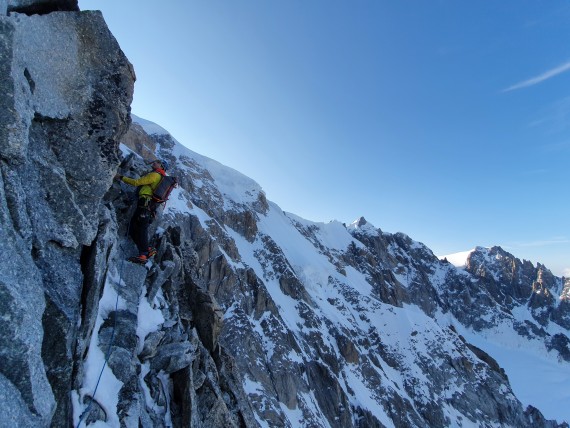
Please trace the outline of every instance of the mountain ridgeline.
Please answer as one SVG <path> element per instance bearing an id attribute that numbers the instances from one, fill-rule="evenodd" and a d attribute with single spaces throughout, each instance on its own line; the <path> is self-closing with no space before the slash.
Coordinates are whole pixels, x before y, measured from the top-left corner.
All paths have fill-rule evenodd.
<path id="1" fill-rule="evenodd" d="M 98 12 L 80 12 L 74 1 L 0 0 L 0 293 L 0 427 L 427 427 L 568 427 L 564 406 L 556 415 L 547 404 L 563 397 L 527 396 L 519 371 L 510 363 L 524 353 L 528 361 L 541 361 L 563 374 L 570 372 L 570 281 L 554 276 L 546 267 L 522 261 L 498 247 L 474 249 L 461 269 L 437 258 L 426 246 L 401 233 L 386 233 L 361 218 L 352 224 L 312 222 L 283 211 L 267 198 L 259 185 L 238 172 L 185 148 L 159 126 L 130 114 L 135 72 Z M 137 250 L 126 234 L 135 199 L 133 189 L 112 180 L 116 173 L 137 177 L 149 170 L 145 160 L 166 159 L 180 184 L 150 229 L 158 254 L 144 267 L 124 261 Z M 553 381 L 537 374 L 532 387 L 548 391 Z"/>

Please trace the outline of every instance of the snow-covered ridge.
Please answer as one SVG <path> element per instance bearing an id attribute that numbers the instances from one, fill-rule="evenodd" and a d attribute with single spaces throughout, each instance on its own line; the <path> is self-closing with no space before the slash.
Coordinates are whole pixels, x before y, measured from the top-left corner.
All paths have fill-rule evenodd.
<path id="1" fill-rule="evenodd" d="M 374 225 L 367 221 L 364 217 L 360 217 L 353 222 L 348 226 L 348 229 L 355 231 L 357 230 L 362 233 L 366 234 L 370 236 L 375 236 L 380 232 L 376 229 Z"/>
<path id="2" fill-rule="evenodd" d="M 453 265 L 458 268 L 465 268 L 470 254 L 471 254 L 476 250 L 475 249 L 464 251 L 450 254 L 437 257 L 441 260 L 445 259 Z"/>
<path id="3" fill-rule="evenodd" d="M 131 114 L 132 121 L 140 125 L 148 135 L 169 135 L 169 132 L 157 124 L 148 120 L 139 117 L 133 114 Z"/>
<path id="4" fill-rule="evenodd" d="M 489 373 L 489 369 L 450 332 L 450 326 L 471 340 L 492 357 L 498 345 L 504 347 L 497 358 L 526 404 L 537 406 L 550 418 L 568 418 L 559 401 L 532 391 L 555 387 L 549 381 L 541 388 L 524 388 L 523 372 L 508 364 L 527 341 L 532 340 L 532 360 L 542 359 L 544 367 L 560 367 L 559 376 L 570 380 L 570 369 L 558 363 L 556 350 L 548 350 L 544 339 L 533 333 L 541 329 L 532 311 L 522 306 L 510 311 L 493 300 L 493 296 L 475 274 L 439 261 L 427 247 L 402 233 L 384 233 L 361 217 L 348 226 L 339 222 L 317 223 L 283 211 L 276 204 L 269 202 L 265 211 L 254 213 L 255 234 L 247 237 L 227 221 L 227 213 L 237 208 L 255 211 L 254 205 L 262 193 L 261 187 L 245 175 L 192 151 L 161 131 L 155 141 L 168 141 L 164 155 L 175 157 L 178 170 L 191 176 L 193 191 L 180 190 L 174 195 L 185 202 L 177 205 L 177 214 L 197 217 L 205 231 L 215 224 L 215 240 L 225 247 L 220 249 L 234 273 L 241 278 L 239 288 L 216 296 L 225 310 L 224 320 L 228 335 L 222 334 L 223 347 L 232 350 L 244 373 L 243 385 L 256 409 L 256 418 L 261 427 L 272 426 L 272 419 L 296 426 L 330 425 L 316 395 L 309 395 L 304 391 L 319 390 L 307 374 L 296 376 L 299 367 L 316 367 L 329 383 L 323 389 L 341 391 L 337 404 L 347 409 L 365 409 L 388 426 L 397 426 L 385 408 L 394 396 L 417 409 L 427 405 L 426 397 L 443 387 L 435 374 L 441 369 L 444 379 L 455 379 L 453 389 L 462 402 L 478 399 L 469 395 L 470 384 L 462 371 L 466 367 L 478 369 L 477 388 L 502 396 L 500 406 L 517 406 L 508 381 Z M 491 273 L 491 278 L 499 284 L 503 277 L 497 273 L 504 255 L 499 251 L 478 247 L 473 250 L 445 256 L 453 264 L 465 268 L 469 256 L 476 252 L 477 262 Z M 483 403 L 473 404 L 477 411 L 454 404 L 436 393 L 433 399 L 453 424 L 463 425 L 470 420 L 476 427 Z M 547 320 L 549 335 L 567 334 L 562 326 Z M 255 288 L 243 288 L 243 271 L 256 277 Z M 260 302 L 250 300 L 254 297 L 270 303 L 259 312 L 251 312 Z M 416 411 L 401 410 L 411 425 Z M 491 328 L 501 328 L 502 335 L 490 335 Z M 282 396 L 292 397 L 285 403 L 280 401 Z M 504 340 L 511 333 L 517 340 Z M 267 372 L 278 382 L 268 381 Z M 487 409 L 485 419 L 494 411 Z M 157 130 L 146 121 L 148 129 Z"/>
<path id="5" fill-rule="evenodd" d="M 188 166 L 184 167 L 188 160 L 195 164 L 200 166 L 203 170 L 208 171 L 215 183 L 216 188 L 229 200 L 238 205 L 246 205 L 255 202 L 263 192 L 261 186 L 252 179 L 232 168 L 224 165 L 212 159 L 197 153 L 188 148 L 176 140 L 168 131 L 156 124 L 148 120 L 132 115 L 133 122 L 138 124 L 150 135 L 164 135 L 169 137 L 175 144 L 171 154 L 177 158 L 176 167 L 190 171 Z M 195 184 L 200 187 L 201 182 L 197 181 Z"/>

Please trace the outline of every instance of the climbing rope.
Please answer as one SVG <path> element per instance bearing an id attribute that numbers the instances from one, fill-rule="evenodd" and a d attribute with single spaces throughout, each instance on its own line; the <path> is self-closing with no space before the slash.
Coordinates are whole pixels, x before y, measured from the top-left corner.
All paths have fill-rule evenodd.
<path id="1" fill-rule="evenodd" d="M 114 338 L 116 329 L 117 321 L 117 315 L 119 299 L 119 294 L 117 291 L 117 296 L 115 304 L 114 316 L 113 325 L 111 333 L 111 337 L 107 349 L 103 365 L 100 372 L 92 395 L 89 404 L 86 409 L 82 414 L 76 427 L 79 428 L 85 417 L 89 414 L 92 405 L 95 400 L 95 397 L 104 371 L 110 357 L 112 347 L 114 343 Z M 119 246 L 123 254 L 123 255 L 119 271 L 118 284 L 120 288 L 121 284 L 126 254 L 125 250 L 122 245 L 119 244 Z M 128 238 L 130 231 L 130 220 L 126 232 L 126 237 Z"/>
<path id="2" fill-rule="evenodd" d="M 108 362 L 111 353 L 111 349 L 114 342 L 114 337 L 116 329 L 117 315 L 118 306 L 119 298 L 119 294 L 118 292 L 115 304 L 115 312 L 113 326 L 111 336 L 105 356 L 104 362 L 100 372 L 89 404 L 86 409 L 81 416 L 77 425 L 77 428 L 79 428 L 84 418 L 88 415 L 92 405 L 95 400 L 95 396 L 103 374 L 105 368 Z M 120 284 L 124 260 L 123 260 L 121 264 L 121 268 L 119 276 L 119 286 Z"/>

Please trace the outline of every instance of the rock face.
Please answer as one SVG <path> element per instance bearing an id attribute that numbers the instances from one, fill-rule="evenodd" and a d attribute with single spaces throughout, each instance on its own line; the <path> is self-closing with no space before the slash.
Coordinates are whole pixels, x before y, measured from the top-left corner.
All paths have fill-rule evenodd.
<path id="1" fill-rule="evenodd" d="M 498 247 L 487 249 L 479 247 L 469 255 L 466 270 L 481 279 L 481 282 L 493 297 L 508 312 L 521 305 L 528 307 L 537 326 L 546 327 L 551 321 L 567 329 L 570 329 L 570 303 L 568 294 L 569 284 L 561 278 L 557 278 L 544 266 L 539 264 L 535 267 L 528 261 L 521 261 Z"/>
<path id="2" fill-rule="evenodd" d="M 33 16 L 12 12 L 32 8 L 36 2 L 8 2 L 9 15 L 0 15 L 0 111 L 0 243 L 2 256 L 0 285 L 1 307 L 0 351 L 3 363 L 0 369 L 4 395 L 26 405 L 10 406 L 12 422 L 20 421 L 18 426 L 47 426 L 52 421 L 66 419 L 70 412 L 68 395 L 71 387 L 74 350 L 84 276 L 81 263 L 82 253 L 92 245 L 98 231 L 102 209 L 102 200 L 110 185 L 114 168 L 118 164 L 117 141 L 128 128 L 134 77 L 133 70 L 98 13 L 59 12 Z"/>
<path id="3" fill-rule="evenodd" d="M 512 389 L 507 373 L 494 356 L 468 340 L 498 329 L 520 341 L 531 341 L 565 365 L 569 358 L 569 282 L 552 275 L 544 266 L 522 262 L 499 248 L 474 250 L 464 271 L 438 260 L 429 249 L 403 234 L 384 233 L 362 218 L 352 225 L 314 223 L 285 212 L 267 200 L 261 188 L 249 178 L 180 146 L 166 131 L 129 115 L 135 73 L 97 12 L 78 12 L 76 1 L 0 1 L 0 358 L 0 427 L 53 427 L 103 425 L 118 427 L 283 427 L 566 426 L 546 419 L 536 407 L 524 408 Z M 150 229 L 159 254 L 145 267 L 124 262 L 136 249 L 127 234 L 135 190 L 111 181 L 118 168 L 123 175 L 140 176 L 148 169 L 144 161 L 159 157 L 169 160 L 181 184 Z"/>

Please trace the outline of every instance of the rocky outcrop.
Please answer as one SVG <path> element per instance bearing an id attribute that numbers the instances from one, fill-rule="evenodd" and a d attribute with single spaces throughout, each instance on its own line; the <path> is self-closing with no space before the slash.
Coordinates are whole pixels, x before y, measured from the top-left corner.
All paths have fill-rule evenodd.
<path id="1" fill-rule="evenodd" d="M 106 197 L 106 205 L 111 207 L 115 233 L 101 237 L 102 246 L 108 248 L 104 288 L 97 313 L 82 320 L 82 325 L 94 325 L 90 330 L 98 339 L 91 342 L 82 359 L 78 354 L 73 397 L 74 408 L 81 409 L 75 415 L 75 424 L 99 420 L 111 425 L 142 426 L 217 426 L 240 427 L 256 426 L 250 406 L 241 387 L 240 378 L 234 367 L 233 359 L 219 343 L 223 314 L 214 296 L 208 292 L 208 285 L 201 277 L 204 268 L 213 273 L 220 248 L 199 225 L 179 216 L 159 218 L 151 230 L 159 250 L 150 269 L 123 262 L 129 253 L 135 251 L 133 244 L 125 235 L 132 210 L 132 202 L 127 187 L 116 183 Z M 92 365 L 97 351 L 108 355 L 109 376 L 117 380 L 116 398 L 109 398 L 108 387 L 101 393 L 94 391 Z M 148 168 L 143 160 L 130 156 L 121 163 L 122 173 L 139 176 Z M 105 292 L 116 295 L 117 306 L 109 305 Z M 198 252 L 196 247 L 203 242 L 208 250 Z"/>
<path id="2" fill-rule="evenodd" d="M 570 329 L 570 320 L 569 305 L 565 291 L 567 286 L 563 278 L 557 278 L 543 265 L 539 264 L 535 267 L 528 261 L 521 261 L 499 247 L 495 247 L 488 249 L 479 247 L 469 255 L 466 270 L 478 278 L 481 284 L 506 313 L 521 305 L 529 308 L 536 327 L 520 326 L 529 335 L 538 335 L 543 337 L 547 335 L 540 330 L 552 322 L 566 329 Z M 565 349 L 561 355 L 568 355 L 570 349 Z M 562 357 L 568 361 L 566 357 Z"/>
<path id="3" fill-rule="evenodd" d="M 157 147 L 155 142 L 143 129 L 138 123 L 132 123 L 127 132 L 122 139 L 122 143 L 124 144 L 138 154 L 144 159 L 148 161 L 154 160 Z"/>
<path id="4" fill-rule="evenodd" d="M 69 393 L 71 388 L 73 360 L 84 276 L 81 261 L 92 245 L 99 229 L 103 197 L 110 185 L 114 169 L 118 161 L 117 152 L 118 141 L 129 125 L 129 107 L 132 97 L 134 73 L 99 13 L 62 12 L 28 16 L 14 12 L 34 13 L 35 8 L 68 9 L 59 2 L 8 2 L 9 16 L 0 16 L 1 83 L 0 98 L 1 111 L 0 122 L 0 201 L 1 209 L 0 245 L 2 254 L 0 288 L 3 326 L 0 330 L 2 363 L 3 394 L 27 404 L 16 408 L 23 426 L 47 426 L 52 422 L 57 424 L 70 419 Z"/>

